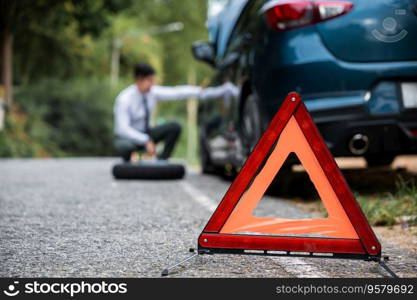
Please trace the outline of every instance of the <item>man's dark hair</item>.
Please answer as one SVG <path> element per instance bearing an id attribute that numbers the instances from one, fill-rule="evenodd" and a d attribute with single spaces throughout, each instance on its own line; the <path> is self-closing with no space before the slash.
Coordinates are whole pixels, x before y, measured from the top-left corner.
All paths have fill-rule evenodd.
<path id="1" fill-rule="evenodd" d="M 145 63 L 138 63 L 134 68 L 134 77 L 135 79 L 139 79 L 150 76 L 154 75 L 156 73 L 154 68 L 150 65 Z"/>

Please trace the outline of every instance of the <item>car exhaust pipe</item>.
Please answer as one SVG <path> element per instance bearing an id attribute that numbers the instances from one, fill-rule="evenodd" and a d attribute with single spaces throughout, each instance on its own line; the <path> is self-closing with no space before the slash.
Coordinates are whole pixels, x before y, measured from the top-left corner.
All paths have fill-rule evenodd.
<path id="1" fill-rule="evenodd" d="M 369 139 L 367 135 L 360 134 L 356 134 L 350 139 L 349 144 L 349 149 L 352 154 L 358 155 L 362 155 L 366 153 L 369 147 Z"/>

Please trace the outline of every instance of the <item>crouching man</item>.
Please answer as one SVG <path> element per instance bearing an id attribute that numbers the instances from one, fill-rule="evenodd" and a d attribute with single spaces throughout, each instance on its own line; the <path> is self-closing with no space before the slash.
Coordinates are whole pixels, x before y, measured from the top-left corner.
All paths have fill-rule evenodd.
<path id="1" fill-rule="evenodd" d="M 114 107 L 115 131 L 115 148 L 118 154 L 126 162 L 130 161 L 131 155 L 134 151 L 145 151 L 151 155 L 156 155 L 159 160 L 165 160 L 170 157 L 178 140 L 181 131 L 181 127 L 179 123 L 175 121 L 154 127 L 150 127 L 150 116 L 158 101 L 176 100 L 194 97 L 199 97 L 202 89 L 200 87 L 187 85 L 172 87 L 161 86 L 155 85 L 155 71 L 149 64 L 137 64 L 134 69 L 134 83 L 120 92 L 116 99 Z M 164 148 L 160 153 L 156 154 L 156 143 L 164 142 Z"/>

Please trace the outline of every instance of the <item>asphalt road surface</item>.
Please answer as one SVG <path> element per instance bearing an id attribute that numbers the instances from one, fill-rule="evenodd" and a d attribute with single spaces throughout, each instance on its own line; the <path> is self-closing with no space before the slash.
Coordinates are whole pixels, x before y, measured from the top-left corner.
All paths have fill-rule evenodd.
<path id="1" fill-rule="evenodd" d="M 16 160 L 0 160 L 0 277 L 159 277 L 162 269 L 188 256 L 188 248 L 196 246 L 197 237 L 231 182 L 216 177 L 203 175 L 189 169 L 186 179 L 177 181 L 115 181 L 109 172 L 116 159 L 78 158 L 74 159 Z M 311 258 L 243 256 L 237 255 L 203 255 L 174 270 L 171 276 L 176 277 L 387 277 L 386 273 L 375 263 L 360 261 Z M 400 276 L 413 277 L 417 276 L 417 256 L 382 241 L 384 254 L 391 257 L 390 265 Z M 272 215 L 293 218 L 304 218 L 310 215 L 294 206 L 291 201 L 266 196 L 257 209 L 254 215 L 265 216 Z"/>

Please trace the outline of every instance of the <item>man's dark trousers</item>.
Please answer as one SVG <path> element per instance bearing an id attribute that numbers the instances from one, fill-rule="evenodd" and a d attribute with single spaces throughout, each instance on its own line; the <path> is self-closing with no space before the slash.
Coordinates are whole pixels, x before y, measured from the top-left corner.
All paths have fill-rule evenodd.
<path id="1" fill-rule="evenodd" d="M 181 130 L 181 125 L 177 122 L 171 122 L 151 128 L 150 128 L 148 133 L 152 140 L 156 144 L 163 141 L 164 147 L 161 153 L 158 153 L 157 158 L 160 159 L 168 159 L 172 153 L 179 137 Z M 124 161 L 130 161 L 130 157 L 132 152 L 137 151 L 145 151 L 145 145 L 139 145 L 128 139 L 120 137 L 116 137 L 115 142 L 115 148 L 118 155 L 122 157 Z"/>

